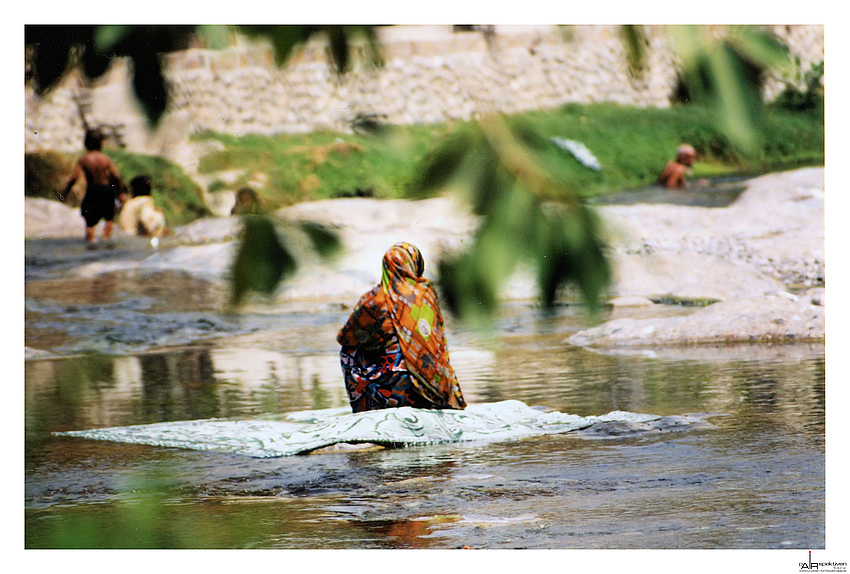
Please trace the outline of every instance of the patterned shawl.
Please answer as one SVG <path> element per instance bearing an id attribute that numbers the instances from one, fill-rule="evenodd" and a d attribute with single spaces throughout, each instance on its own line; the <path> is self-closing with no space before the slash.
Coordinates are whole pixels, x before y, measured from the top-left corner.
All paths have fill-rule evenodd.
<path id="1" fill-rule="evenodd" d="M 466 405 L 455 374 L 449 362 L 449 356 L 437 294 L 430 282 L 423 277 L 424 261 L 420 251 L 413 245 L 401 242 L 391 247 L 383 257 L 381 284 L 362 296 L 348 322 L 339 333 L 338 341 L 343 345 L 374 347 L 378 343 L 385 345 L 395 338 L 401 351 L 407 371 L 412 374 L 417 388 L 423 396 L 438 405 L 462 410 Z"/>

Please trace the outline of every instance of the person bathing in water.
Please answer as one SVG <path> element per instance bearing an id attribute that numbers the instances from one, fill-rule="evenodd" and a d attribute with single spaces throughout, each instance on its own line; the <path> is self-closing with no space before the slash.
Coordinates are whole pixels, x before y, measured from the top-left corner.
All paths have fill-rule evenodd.
<path id="1" fill-rule="evenodd" d="M 71 176 L 60 198 L 63 201 L 79 178 L 84 175 L 86 182 L 86 191 L 81 206 L 81 212 L 86 224 L 85 237 L 89 250 L 95 247 L 95 225 L 102 219 L 106 220 L 103 232 L 103 241 L 109 241 L 113 228 L 113 222 L 117 202 L 126 195 L 126 187 L 113 161 L 101 151 L 103 138 L 99 130 L 89 129 L 86 133 L 84 143 L 87 151 L 76 163 Z M 112 185 L 113 181 L 117 181 L 120 190 L 118 197 Z"/>
<path id="2" fill-rule="evenodd" d="M 428 409 L 464 409 L 466 405 L 456 375 L 450 364 L 442 316 L 436 291 L 427 279 L 423 277 L 424 261 L 420 251 L 413 245 L 402 242 L 392 246 L 383 257 L 381 282 L 361 297 L 344 326 L 339 331 L 337 339 L 341 346 L 340 361 L 352 411 L 357 412 L 407 406 Z"/>
<path id="3" fill-rule="evenodd" d="M 688 187 L 686 176 L 694 162 L 696 156 L 696 152 L 694 148 L 687 144 L 683 144 L 677 150 L 676 159 L 668 162 L 660 175 L 658 183 L 663 186 L 669 189 L 679 189 Z"/>

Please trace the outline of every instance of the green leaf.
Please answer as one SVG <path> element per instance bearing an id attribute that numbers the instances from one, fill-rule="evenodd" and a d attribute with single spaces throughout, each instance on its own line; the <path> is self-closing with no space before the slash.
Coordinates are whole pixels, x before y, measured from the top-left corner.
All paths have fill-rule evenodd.
<path id="1" fill-rule="evenodd" d="M 133 30 L 133 26 L 121 25 L 104 25 L 100 26 L 96 26 L 93 35 L 93 46 L 96 51 L 102 54 L 114 51 L 118 45 L 132 34 Z"/>
<path id="2" fill-rule="evenodd" d="M 320 224 L 313 222 L 301 222 L 300 227 L 307 235 L 317 253 L 324 259 L 331 259 L 340 253 L 342 249 L 342 244 L 338 236 L 335 232 Z"/>
<path id="3" fill-rule="evenodd" d="M 230 36 L 231 26 L 217 25 L 200 25 L 196 27 L 196 32 L 203 42 L 206 47 L 216 50 L 224 49 L 230 45 Z"/>
<path id="4" fill-rule="evenodd" d="M 695 101 L 706 105 L 712 110 L 714 121 L 727 137 L 737 146 L 747 152 L 754 152 L 761 142 L 758 137 L 762 104 L 760 83 L 762 70 L 767 66 L 780 62 L 782 49 L 761 32 L 741 28 L 726 36 L 718 39 L 707 38 L 702 29 L 692 26 L 676 26 L 671 28 L 671 35 L 674 39 L 683 64 L 683 78 Z"/>
<path id="5" fill-rule="evenodd" d="M 149 50 L 141 49 L 132 53 L 133 61 L 133 89 L 142 106 L 146 116 L 152 125 L 156 125 L 166 110 L 168 102 L 168 94 L 160 63 L 158 54 Z"/>
<path id="6" fill-rule="evenodd" d="M 757 128 L 760 105 L 757 80 L 748 77 L 743 67 L 745 63 L 726 45 L 709 53 L 708 57 L 709 69 L 716 87 L 713 103 L 717 120 L 722 130 L 735 142 L 747 151 L 753 151 L 757 144 Z"/>
<path id="7" fill-rule="evenodd" d="M 625 44 L 628 67 L 631 74 L 638 75 L 646 68 L 646 53 L 647 41 L 640 26 L 632 25 L 624 25 L 620 27 L 621 36 Z"/>
<path id="8" fill-rule="evenodd" d="M 72 26 L 62 26 L 58 27 L 39 25 L 37 26 L 25 26 L 25 41 L 27 45 L 34 47 L 33 72 L 36 93 L 42 95 L 48 92 L 62 77 L 66 72 L 68 68 L 70 50 L 77 37 L 78 27 Z"/>
<path id="9" fill-rule="evenodd" d="M 492 274 L 488 272 L 487 263 L 473 249 L 462 254 L 442 258 L 438 264 L 439 282 L 443 300 L 448 310 L 469 324 L 479 326 L 486 325 L 498 308 L 498 282 L 492 281 Z"/>
<path id="10" fill-rule="evenodd" d="M 482 218 L 479 229 L 465 250 L 447 257 L 439 264 L 440 284 L 449 310 L 471 325 L 483 325 L 491 318 L 498 306 L 500 293 L 521 260 L 529 260 L 537 266 L 541 302 L 547 307 L 553 304 L 561 287 L 571 280 L 578 285 L 589 310 L 598 309 L 598 298 L 609 281 L 609 271 L 595 217 L 570 190 L 565 189 L 543 162 L 546 153 L 551 151 L 551 145 L 531 123 L 493 117 L 482 123 L 464 126 L 433 152 L 422 180 L 437 188 L 451 179 L 455 190 Z M 561 197 L 566 202 L 558 208 L 544 210 L 543 199 Z"/>
<path id="11" fill-rule="evenodd" d="M 502 172 L 504 168 L 500 168 L 499 161 L 493 150 L 482 141 L 481 145 L 469 152 L 462 167 L 462 175 L 459 181 L 463 184 L 460 195 L 470 206 L 475 215 L 486 215 L 493 211 L 493 205 L 498 201 L 508 181 Z"/>
<path id="12" fill-rule="evenodd" d="M 280 241 L 272 221 L 264 216 L 245 216 L 243 220 L 243 231 L 238 250 L 232 266 L 231 291 L 231 304 L 238 305 L 249 291 L 254 291 L 268 295 L 272 294 L 282 280 L 294 273 L 297 267 L 296 260 Z"/>
<path id="13" fill-rule="evenodd" d="M 348 41 L 345 28 L 340 26 L 332 26 L 328 28 L 328 37 L 330 52 L 336 70 L 340 73 L 347 71 L 349 64 L 349 50 Z"/>
<path id="14" fill-rule="evenodd" d="M 728 38 L 728 42 L 746 59 L 763 68 L 770 68 L 779 70 L 790 68 L 792 64 L 792 60 L 789 48 L 773 35 L 765 31 L 748 26 L 734 27 Z"/>
<path id="15" fill-rule="evenodd" d="M 565 218 L 564 223 L 569 241 L 571 232 L 578 232 L 578 237 L 572 241 L 572 253 L 576 254 L 573 260 L 576 272 L 570 279 L 574 280 L 578 286 L 585 304 L 592 314 L 600 308 L 600 297 L 609 284 L 611 279 L 610 264 L 604 252 L 604 243 L 601 239 L 599 219 L 596 214 L 586 206 L 582 205 L 575 214 L 575 218 Z"/>
<path id="16" fill-rule="evenodd" d="M 466 128 L 455 131 L 442 143 L 433 150 L 426 159 L 417 178 L 410 186 L 409 195 L 414 198 L 420 198 L 430 197 L 442 192 L 444 187 L 456 176 L 469 150 L 474 148 L 475 138 Z"/>
<path id="17" fill-rule="evenodd" d="M 383 66 L 384 63 L 381 54 L 380 45 L 375 26 L 362 26 L 358 27 L 366 39 L 369 58 L 369 62 L 374 66 L 378 67 Z"/>
<path id="18" fill-rule="evenodd" d="M 82 56 L 82 61 L 83 71 L 86 76 L 93 79 L 101 77 L 108 69 L 111 62 L 111 58 L 95 48 L 94 44 L 93 35 L 87 39 L 87 41 Z"/>
<path id="19" fill-rule="evenodd" d="M 309 26 L 238 26 L 237 29 L 241 32 L 251 37 L 260 37 L 267 38 L 272 45 L 275 62 L 279 67 L 287 62 L 293 52 L 309 38 L 311 34 L 315 32 L 315 27 Z"/>
<path id="20" fill-rule="evenodd" d="M 668 31 L 674 43 L 678 55 L 682 60 L 683 66 L 687 69 L 693 69 L 697 62 L 699 56 L 702 52 L 703 48 L 698 27 L 693 25 L 678 25 L 668 27 Z"/>

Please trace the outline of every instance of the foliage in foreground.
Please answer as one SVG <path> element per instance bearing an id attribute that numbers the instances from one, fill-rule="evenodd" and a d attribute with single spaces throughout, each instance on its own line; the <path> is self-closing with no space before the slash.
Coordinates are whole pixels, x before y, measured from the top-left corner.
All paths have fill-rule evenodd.
<path id="1" fill-rule="evenodd" d="M 579 196 L 589 197 L 654 183 L 665 163 L 672 158 L 679 143 L 688 142 L 699 151 L 693 177 L 706 177 L 724 173 L 761 173 L 796 162 L 823 162 L 824 152 L 823 105 L 804 112 L 791 111 L 777 105 L 767 107 L 763 113 L 762 149 L 749 153 L 734 146 L 712 122 L 709 111 L 697 105 L 683 105 L 665 109 L 627 107 L 610 104 L 581 105 L 569 104 L 556 110 L 527 112 L 506 118 L 512 123 L 524 126 L 523 133 L 537 141 L 537 156 L 542 165 Z M 211 133 L 194 136 L 219 141 L 224 147 L 201 158 L 200 171 L 208 173 L 238 169 L 243 175 L 231 184 L 215 183 L 209 190 L 236 189 L 263 174 L 266 184 L 257 190 L 272 208 L 303 201 L 363 195 L 380 198 L 402 198 L 411 196 L 411 183 L 417 180 L 435 148 L 475 128 L 475 121 L 426 126 L 386 126 L 383 136 L 321 132 L 303 135 L 251 136 L 238 137 Z M 583 143 L 599 160 L 602 170 L 593 171 L 580 164 L 570 153 L 551 142 L 551 138 L 565 138 Z M 553 189 L 551 200 L 563 195 Z"/>
<path id="2" fill-rule="evenodd" d="M 381 136 L 361 134 L 345 134 L 323 131 L 306 134 L 280 134 L 273 136 L 250 135 L 239 137 L 214 133 L 193 135 L 197 139 L 212 139 L 222 144 L 222 150 L 207 153 L 199 162 L 199 172 L 209 174 L 233 170 L 240 174 L 230 184 L 215 180 L 208 191 L 229 189 L 234 191 L 244 185 L 254 187 L 269 207 L 274 208 L 303 201 L 356 196 L 399 198 L 406 194 L 408 184 L 416 175 L 419 161 L 452 129 L 451 125 L 389 127 Z M 260 186 L 250 182 L 258 180 L 265 182 Z"/>
<path id="3" fill-rule="evenodd" d="M 149 25 L 28 25 L 23 29 L 29 64 L 25 79 L 32 82 L 37 94 L 46 94 L 73 68 L 78 68 L 86 79 L 98 79 L 106 73 L 113 59 L 123 56 L 130 60 L 133 73 L 132 88 L 151 126 L 156 126 L 166 112 L 169 101 L 169 94 L 160 58 L 161 54 L 185 49 L 198 40 L 212 47 L 225 47 L 233 30 L 249 36 L 267 38 L 270 42 L 278 65 L 284 64 L 298 48 L 314 35 L 324 35 L 328 41 L 330 58 L 338 72 L 344 72 L 350 65 L 350 45 L 364 38 L 369 57 L 376 64 L 380 63 L 373 26 L 326 26 L 318 25 L 294 26 Z"/>
<path id="4" fill-rule="evenodd" d="M 551 149 L 551 144 L 522 122 L 494 115 L 459 130 L 432 154 L 412 188 L 413 193 L 421 197 L 439 193 L 448 187 L 456 189 L 482 220 L 472 243 L 465 251 L 443 259 L 439 264 L 440 283 L 449 308 L 468 321 L 482 323 L 495 312 L 502 286 L 521 262 L 526 261 L 536 268 L 541 300 L 544 306 L 552 306 L 561 287 L 571 281 L 576 284 L 589 308 L 594 309 L 600 294 L 609 281 L 610 272 L 599 235 L 599 224 L 594 214 L 562 179 L 557 169 L 549 169 L 541 159 Z M 556 207 L 544 209 L 544 201 L 556 195 L 561 201 Z"/>
<path id="5" fill-rule="evenodd" d="M 226 146 L 201 162 L 208 171 L 242 166 L 247 172 L 271 170 L 275 184 L 262 190 L 272 206 L 307 198 L 342 197 L 363 190 L 376 197 L 423 198 L 454 189 L 484 219 L 467 252 L 448 255 L 439 265 L 439 280 L 449 309 L 470 322 L 483 323 L 497 308 L 500 289 L 517 265 L 531 265 L 537 274 L 542 304 L 552 306 L 563 286 L 574 282 L 589 308 L 593 309 L 611 274 L 598 234 L 599 222 L 582 200 L 596 194 L 652 183 L 679 143 L 686 141 L 697 147 L 701 160 L 695 167 L 694 177 L 726 171 L 758 173 L 793 162 L 817 162 L 823 160 L 823 109 L 817 107 L 804 113 L 772 105 L 763 111 L 763 145 L 755 151 L 738 148 L 711 122 L 709 110 L 693 105 L 664 109 L 640 109 L 609 105 L 569 105 L 553 112 L 535 112 L 441 126 L 385 129 L 382 137 L 323 133 L 301 136 L 234 138 L 206 133 Z M 268 277 L 285 277 L 294 267 L 294 257 L 278 258 L 284 265 L 275 273 L 255 254 L 285 252 L 269 225 L 268 239 L 246 238 L 235 268 L 234 303 L 250 290 L 273 293 L 278 281 L 267 282 Z M 589 169 L 551 141 L 557 136 L 584 142 L 599 160 L 602 170 Z M 248 287 L 253 268 L 258 287 Z M 305 182 L 312 182 L 312 197 L 304 191 Z"/>
<path id="6" fill-rule="evenodd" d="M 574 280 L 591 309 L 608 280 L 609 270 L 593 216 L 582 204 L 578 190 L 606 184 L 601 171 L 570 177 L 555 158 L 545 133 L 533 120 L 519 121 L 492 117 L 470 124 L 439 144 L 428 158 L 415 190 L 425 194 L 437 192 L 449 181 L 460 187 L 477 212 L 484 216 L 484 223 L 466 252 L 444 262 L 443 272 L 449 303 L 463 318 L 489 317 L 494 309 L 498 287 L 520 260 L 537 264 L 542 303 L 551 305 L 560 286 Z M 760 86 L 764 71 L 789 67 L 788 49 L 769 34 L 753 27 L 732 27 L 719 37 L 706 27 L 674 26 L 667 28 L 682 64 L 680 74 L 686 98 L 704 108 L 709 129 L 719 135 L 708 141 L 697 141 L 700 131 L 663 139 L 654 149 L 672 150 L 685 139 L 706 155 L 727 154 L 726 162 L 755 156 L 769 149 Z M 68 26 L 57 35 L 53 26 L 27 26 L 24 37 L 34 66 L 27 71 L 38 93 L 44 93 L 64 75 L 73 53 L 88 78 L 104 74 L 109 59 L 120 54 L 133 59 L 135 89 L 153 125 L 162 117 L 169 99 L 156 54 L 177 49 L 188 38 L 199 33 L 211 39 L 229 29 L 220 27 Z M 353 32 L 365 33 L 375 65 L 379 65 L 373 27 L 256 26 L 239 28 L 242 32 L 270 40 L 278 65 L 284 63 L 298 45 L 317 33 L 325 34 L 331 60 L 340 72 L 348 66 Z M 259 223 L 260 245 L 272 246 L 266 255 L 281 259 L 271 266 L 242 265 L 258 257 L 242 244 L 233 269 L 257 269 L 260 289 L 268 292 L 283 276 L 287 263 L 271 222 Z M 610 150 L 618 161 L 636 147 L 627 126 L 611 122 L 587 137 L 604 133 L 597 152 L 603 161 Z M 644 66 L 642 30 L 635 25 L 623 27 L 629 64 L 635 74 Z M 621 179 L 644 179 L 657 173 L 662 161 L 650 168 L 646 153 L 624 170 Z M 550 199 L 561 200 L 562 209 L 544 213 L 540 202 Z M 317 187 L 318 176 L 301 180 L 301 194 Z M 772 153 L 794 153 L 794 149 L 775 148 Z M 362 151 L 342 141 L 345 151 Z M 375 172 L 368 163 L 363 177 Z M 695 115 L 689 128 L 700 124 Z"/>

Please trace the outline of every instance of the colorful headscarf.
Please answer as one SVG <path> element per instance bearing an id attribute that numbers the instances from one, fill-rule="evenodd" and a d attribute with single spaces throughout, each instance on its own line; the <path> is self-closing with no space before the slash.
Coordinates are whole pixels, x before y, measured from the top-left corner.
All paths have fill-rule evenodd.
<path id="1" fill-rule="evenodd" d="M 430 282 L 422 276 L 424 269 L 424 260 L 419 250 L 413 245 L 402 242 L 392 246 L 383 257 L 381 284 L 362 297 L 351 318 L 357 317 L 358 330 L 353 334 L 360 343 L 366 343 L 365 337 L 367 332 L 369 341 L 387 340 L 393 333 L 386 333 L 388 328 L 394 331 L 407 369 L 415 379 L 414 384 L 423 396 L 437 405 L 461 409 L 466 406 L 455 374 L 449 362 L 449 356 L 437 294 Z M 343 344 L 351 340 L 344 327 L 338 340 Z"/>

